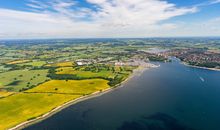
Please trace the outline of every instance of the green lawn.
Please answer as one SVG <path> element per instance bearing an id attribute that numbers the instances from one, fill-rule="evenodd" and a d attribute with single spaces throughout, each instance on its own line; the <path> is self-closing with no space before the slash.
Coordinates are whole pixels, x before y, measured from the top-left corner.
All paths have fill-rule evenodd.
<path id="1" fill-rule="evenodd" d="M 47 79 L 46 75 L 47 75 L 48 70 L 14 70 L 16 71 L 11 71 L 3 73 L 0 73 L 0 88 L 4 88 L 11 91 L 18 91 L 23 88 L 29 87 L 33 85 L 38 85 L 38 84 L 43 82 Z"/>

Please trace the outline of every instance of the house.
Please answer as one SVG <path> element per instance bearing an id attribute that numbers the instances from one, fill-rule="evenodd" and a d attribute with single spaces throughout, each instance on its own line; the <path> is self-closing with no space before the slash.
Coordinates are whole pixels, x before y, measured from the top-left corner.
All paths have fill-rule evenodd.
<path id="1" fill-rule="evenodd" d="M 84 65 L 82 64 L 84 63 L 79 61 L 77 62 L 76 62 L 78 66 Z"/>

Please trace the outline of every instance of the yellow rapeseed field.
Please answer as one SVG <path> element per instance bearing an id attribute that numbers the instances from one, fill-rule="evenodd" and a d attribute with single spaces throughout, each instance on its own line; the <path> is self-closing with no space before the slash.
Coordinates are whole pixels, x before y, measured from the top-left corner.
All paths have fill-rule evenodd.
<path id="1" fill-rule="evenodd" d="M 0 130 L 4 130 L 12 127 L 28 120 L 33 119 L 42 115 L 63 104 L 67 102 L 78 98 L 85 95 L 109 88 L 108 82 L 107 80 L 99 79 L 89 79 L 87 80 L 52 80 L 44 83 L 32 89 L 28 90 L 24 92 L 17 93 L 13 95 L 5 97 L 6 98 L 0 98 Z"/>
<path id="2" fill-rule="evenodd" d="M 39 86 L 34 88 L 27 91 L 25 92 L 36 92 L 56 93 L 73 94 L 79 94 L 81 95 L 90 94 L 97 91 L 103 90 L 109 88 L 108 82 L 107 80 L 99 79 L 89 79 L 87 80 L 52 80 L 40 85 Z"/>

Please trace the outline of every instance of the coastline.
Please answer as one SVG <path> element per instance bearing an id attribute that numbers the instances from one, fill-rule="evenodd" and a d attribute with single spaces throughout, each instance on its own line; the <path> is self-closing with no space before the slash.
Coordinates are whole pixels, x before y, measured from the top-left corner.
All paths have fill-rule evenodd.
<path id="1" fill-rule="evenodd" d="M 46 119 L 61 111 L 66 108 L 70 106 L 86 100 L 89 99 L 101 96 L 102 95 L 112 91 L 119 88 L 123 87 L 125 83 L 126 83 L 131 79 L 136 76 L 139 76 L 145 71 L 152 68 L 157 68 L 155 67 L 139 67 L 135 69 L 134 69 L 132 73 L 128 76 L 128 78 L 113 87 L 111 87 L 102 91 L 103 92 L 98 91 L 86 96 L 83 96 L 73 100 L 67 102 L 59 106 L 58 106 L 50 111 L 34 119 L 23 122 L 13 127 L 8 129 L 9 130 L 18 130 L 23 129 L 27 127 L 37 123 Z"/>
<path id="2" fill-rule="evenodd" d="M 180 62 L 184 65 L 190 67 L 196 68 L 209 70 L 216 71 L 220 71 L 220 69 L 212 68 L 202 67 L 198 66 L 190 65 L 189 64 L 185 62 Z"/>

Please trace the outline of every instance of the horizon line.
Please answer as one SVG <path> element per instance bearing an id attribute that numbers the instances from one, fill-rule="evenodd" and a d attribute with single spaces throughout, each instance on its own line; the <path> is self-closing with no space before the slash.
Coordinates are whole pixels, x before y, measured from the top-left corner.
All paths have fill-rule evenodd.
<path id="1" fill-rule="evenodd" d="M 160 36 L 156 37 L 89 37 L 85 38 L 87 37 L 83 38 L 84 37 L 80 38 L 81 37 L 77 38 L 66 37 L 61 38 L 63 37 L 59 38 L 51 38 L 53 37 L 49 38 L 0 38 L 0 41 L 9 41 L 24 40 L 82 40 L 97 39 L 155 39 L 153 38 L 161 39 L 159 38 L 163 39 L 170 38 L 168 39 L 181 38 L 220 38 L 220 36 Z"/>

